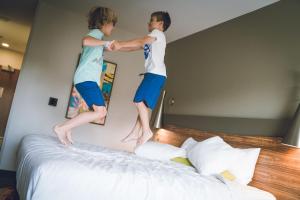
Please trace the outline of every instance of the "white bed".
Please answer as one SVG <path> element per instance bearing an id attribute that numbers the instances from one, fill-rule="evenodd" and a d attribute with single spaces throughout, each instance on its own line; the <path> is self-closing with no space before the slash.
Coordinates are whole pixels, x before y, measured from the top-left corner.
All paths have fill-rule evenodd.
<path id="1" fill-rule="evenodd" d="M 69 147 L 65 147 L 58 142 L 56 138 L 44 135 L 29 135 L 23 138 L 18 151 L 17 188 L 21 200 L 124 200 L 236 200 L 275 200 L 274 196 L 267 192 L 248 186 L 244 186 L 221 180 L 213 176 L 202 176 L 196 172 L 193 168 L 172 162 L 167 162 L 144 159 L 133 154 L 125 152 L 112 150 L 97 146 L 76 143 L 75 145 Z"/>

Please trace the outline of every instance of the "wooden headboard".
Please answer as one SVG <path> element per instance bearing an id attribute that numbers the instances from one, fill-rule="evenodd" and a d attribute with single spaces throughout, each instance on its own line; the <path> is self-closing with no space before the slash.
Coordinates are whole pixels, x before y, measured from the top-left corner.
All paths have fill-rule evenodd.
<path id="1" fill-rule="evenodd" d="M 274 137 L 252 136 L 246 136 L 234 135 L 223 133 L 215 133 L 186 128 L 181 128 L 167 124 L 164 129 L 159 129 L 154 136 L 154 140 L 163 143 L 171 144 L 179 147 L 188 137 L 192 137 L 197 140 L 200 141 L 216 135 L 220 136 L 228 143 L 234 147 L 245 148 L 258 147 L 262 149 L 257 163 L 253 180 L 250 185 L 272 193 L 272 194 L 276 196 L 277 200 L 300 200 L 300 149 L 299 149 L 281 144 L 281 138 Z"/>

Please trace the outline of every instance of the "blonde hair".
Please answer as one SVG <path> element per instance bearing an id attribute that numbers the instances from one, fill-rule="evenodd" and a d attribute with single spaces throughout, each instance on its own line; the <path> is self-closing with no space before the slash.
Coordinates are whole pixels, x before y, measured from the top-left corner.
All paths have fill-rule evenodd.
<path id="1" fill-rule="evenodd" d="M 114 27 L 116 25 L 117 21 L 117 14 L 112 9 L 104 7 L 95 7 L 91 9 L 88 15 L 88 28 L 91 29 L 99 29 L 104 25 L 109 23 L 113 23 Z"/>

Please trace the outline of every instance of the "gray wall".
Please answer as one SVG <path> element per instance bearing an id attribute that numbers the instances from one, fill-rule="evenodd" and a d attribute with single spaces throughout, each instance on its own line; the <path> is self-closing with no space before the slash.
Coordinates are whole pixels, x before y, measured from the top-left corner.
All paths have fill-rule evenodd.
<path id="1" fill-rule="evenodd" d="M 167 95 L 167 100 L 173 97 L 176 103 L 172 106 L 166 104 L 166 123 L 172 123 L 207 130 L 213 130 L 245 134 L 278 135 L 284 135 L 288 120 L 296 109 L 296 105 L 299 101 L 300 69 L 300 28 L 299 24 L 300 14 L 300 0 L 284 0 L 270 6 L 184 38 L 171 43 L 167 46 L 166 61 L 168 70 Z"/>
<path id="2" fill-rule="evenodd" d="M 53 6 L 46 2 L 40 1 L 34 23 L 28 48 L 24 60 L 17 86 L 7 127 L 5 134 L 4 142 L 0 157 L 0 169 L 15 170 L 17 148 L 22 137 L 28 134 L 46 134 L 53 135 L 52 129 L 54 125 L 65 120 L 65 116 L 73 77 L 78 57 L 81 50 L 81 39 L 88 32 L 87 27 L 86 16 L 58 6 Z M 109 108 L 105 126 L 91 124 L 87 124 L 78 128 L 73 131 L 74 139 L 78 142 L 83 142 L 110 147 L 117 149 L 132 150 L 134 143 L 129 143 L 125 144 L 120 142 L 121 138 L 125 136 L 130 130 L 134 124 L 137 114 L 136 109 L 132 103 L 132 99 L 135 91 L 140 81 L 139 73 L 144 71 L 143 62 L 143 52 L 125 53 L 105 53 L 105 59 L 118 63 L 118 65 Z M 129 39 L 137 36 L 122 30 L 118 29 L 114 33 L 110 39 Z M 48 106 L 48 100 L 50 96 L 59 98 L 57 107 Z"/>

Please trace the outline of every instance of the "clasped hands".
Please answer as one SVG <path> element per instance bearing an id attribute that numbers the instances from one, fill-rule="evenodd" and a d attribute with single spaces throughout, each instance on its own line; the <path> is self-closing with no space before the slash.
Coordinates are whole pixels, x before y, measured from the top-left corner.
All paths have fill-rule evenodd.
<path id="1" fill-rule="evenodd" d="M 109 43 L 106 49 L 109 51 L 117 51 L 122 48 L 121 47 L 121 46 L 119 42 L 115 40 L 114 40 L 110 42 Z"/>

